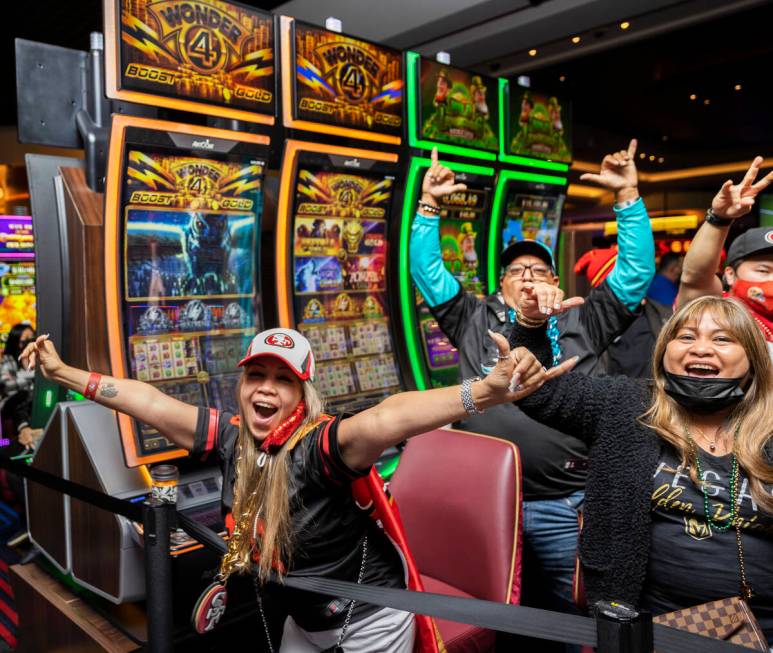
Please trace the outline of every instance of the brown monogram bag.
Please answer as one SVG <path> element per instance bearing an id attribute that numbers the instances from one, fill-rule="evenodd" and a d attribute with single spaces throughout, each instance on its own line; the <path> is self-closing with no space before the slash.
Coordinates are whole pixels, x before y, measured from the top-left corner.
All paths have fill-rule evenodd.
<path id="1" fill-rule="evenodd" d="M 737 595 L 661 615 L 653 616 L 653 623 L 664 625 L 715 639 L 724 640 L 754 650 L 768 652 L 768 646 L 766 637 L 746 602 Z"/>

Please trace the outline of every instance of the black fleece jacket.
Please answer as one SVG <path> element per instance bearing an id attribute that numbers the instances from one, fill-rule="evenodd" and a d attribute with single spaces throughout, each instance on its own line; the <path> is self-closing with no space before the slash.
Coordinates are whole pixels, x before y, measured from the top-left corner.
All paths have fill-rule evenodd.
<path id="1" fill-rule="evenodd" d="M 626 601 L 638 606 L 646 575 L 650 537 L 650 501 L 653 475 L 665 444 L 654 432 L 641 425 L 636 418 L 645 411 L 650 402 L 651 392 L 648 382 L 626 377 L 592 377 L 572 372 L 548 383 L 529 397 L 519 402 L 518 406 L 532 418 L 560 431 L 582 437 L 590 446 L 588 475 L 584 508 L 584 523 L 580 541 L 580 553 L 588 605 L 602 599 Z M 529 329 L 516 325 L 510 335 L 511 347 L 525 346 L 546 365 L 550 365 L 551 356 L 545 328 Z"/>

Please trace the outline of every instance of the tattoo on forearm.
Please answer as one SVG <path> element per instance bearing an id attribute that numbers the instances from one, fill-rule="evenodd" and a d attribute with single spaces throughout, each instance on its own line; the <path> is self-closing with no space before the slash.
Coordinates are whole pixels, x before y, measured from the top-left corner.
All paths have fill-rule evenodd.
<path id="1" fill-rule="evenodd" d="M 100 395 L 105 398 L 113 398 L 118 395 L 118 391 L 112 383 L 106 383 L 101 385 L 100 390 Z"/>

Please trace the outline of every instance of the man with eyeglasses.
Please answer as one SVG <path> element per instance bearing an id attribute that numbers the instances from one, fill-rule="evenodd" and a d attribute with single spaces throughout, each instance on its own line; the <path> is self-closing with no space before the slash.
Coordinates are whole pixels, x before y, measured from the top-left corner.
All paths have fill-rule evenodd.
<path id="1" fill-rule="evenodd" d="M 598 174 L 585 174 L 580 178 L 597 184 L 614 193 L 618 232 L 618 261 L 608 278 L 592 291 L 577 310 L 564 311 L 581 300 L 564 301 L 551 249 L 539 242 L 529 239 L 511 244 L 501 254 L 502 273 L 498 291 L 484 298 L 465 291 L 443 264 L 439 238 L 440 198 L 467 187 L 456 183 L 453 171 L 438 163 L 437 150 L 433 150 L 432 163 L 423 180 L 422 195 L 412 229 L 410 245 L 410 263 L 413 279 L 445 334 L 458 349 L 462 379 L 486 375 L 495 365 L 498 352 L 488 330 L 509 336 L 514 320 L 535 325 L 548 321 L 555 364 L 579 354 L 577 369 L 586 373 L 594 369 L 605 348 L 632 323 L 655 272 L 654 242 L 647 212 L 638 192 L 635 162 L 636 140 L 632 140 L 628 149 L 605 156 Z M 580 440 L 532 421 L 514 405 L 505 404 L 462 421 L 459 428 L 507 439 L 520 447 L 523 469 L 525 553 L 541 572 L 541 585 L 548 586 L 553 608 L 574 611 L 574 573 L 578 531 L 578 512 L 583 502 L 588 450 Z"/>

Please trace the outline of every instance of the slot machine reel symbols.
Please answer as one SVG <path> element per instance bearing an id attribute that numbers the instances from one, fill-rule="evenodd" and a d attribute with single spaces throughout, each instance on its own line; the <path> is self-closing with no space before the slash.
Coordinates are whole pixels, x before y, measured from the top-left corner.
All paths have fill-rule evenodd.
<path id="1" fill-rule="evenodd" d="M 357 253 L 364 235 L 364 229 L 362 223 L 358 220 L 347 220 L 344 224 L 343 233 L 343 237 L 347 253 L 352 255 Z"/>

